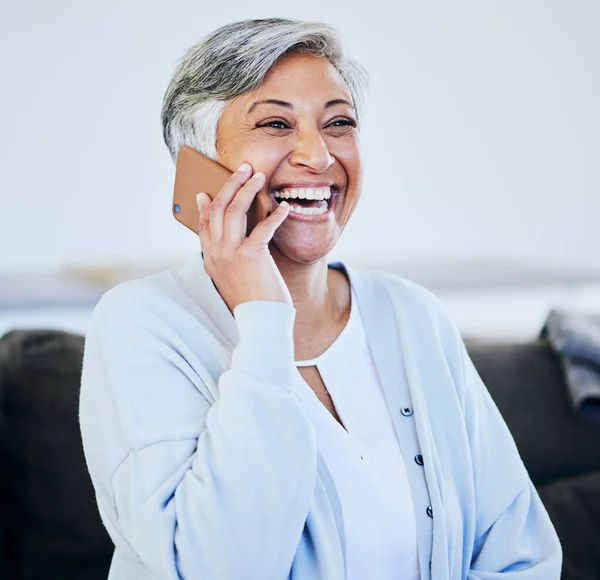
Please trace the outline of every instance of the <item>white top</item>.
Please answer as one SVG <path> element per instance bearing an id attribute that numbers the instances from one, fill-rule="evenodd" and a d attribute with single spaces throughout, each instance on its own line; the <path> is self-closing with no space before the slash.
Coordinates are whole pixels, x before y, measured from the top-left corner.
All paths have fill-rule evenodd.
<path id="1" fill-rule="evenodd" d="M 354 295 L 352 295 L 352 306 L 348 322 L 334 343 L 316 359 L 296 362 L 297 366 L 316 366 L 345 428 L 340 425 L 303 380 L 299 392 L 307 413 L 315 430 L 319 449 L 335 483 L 342 509 L 347 547 L 347 580 L 363 580 L 368 577 L 383 580 L 419 580 L 415 513 L 404 461 L 368 344 Z"/>

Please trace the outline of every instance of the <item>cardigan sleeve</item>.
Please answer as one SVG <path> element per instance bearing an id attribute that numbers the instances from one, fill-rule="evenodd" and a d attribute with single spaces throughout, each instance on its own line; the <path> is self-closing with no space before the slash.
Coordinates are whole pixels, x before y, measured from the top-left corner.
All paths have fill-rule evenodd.
<path id="1" fill-rule="evenodd" d="M 240 305 L 235 311 L 240 339 L 233 352 L 231 367 L 218 378 L 218 398 L 211 405 L 198 387 L 199 377 L 208 375 L 205 369 L 193 368 L 177 346 L 176 329 L 168 325 L 169 315 L 142 309 L 136 296 L 122 297 L 121 293 L 104 298 L 96 309 L 86 339 L 82 384 L 80 419 L 86 457 L 102 513 L 116 513 L 116 525 L 109 529 L 115 543 L 129 547 L 157 579 L 287 578 L 314 493 L 317 455 L 314 432 L 291 385 L 294 373 L 292 336 L 294 308 L 276 302 L 253 302 Z M 111 463 L 109 450 L 123 449 L 123 458 L 116 466 Z M 191 350 L 211 349 L 210 343 L 201 336 Z M 156 319 L 168 321 L 164 328 Z M 108 482 L 108 491 L 102 489 L 103 482 Z"/>
<path id="2" fill-rule="evenodd" d="M 498 579 L 531 580 L 558 580 L 561 574 L 562 552 L 557 534 L 520 457 L 514 440 L 503 418 L 468 355 L 462 339 L 458 337 L 461 352 L 462 362 L 465 416 L 473 464 L 476 501 L 476 531 L 468 580 L 494 580 Z"/>

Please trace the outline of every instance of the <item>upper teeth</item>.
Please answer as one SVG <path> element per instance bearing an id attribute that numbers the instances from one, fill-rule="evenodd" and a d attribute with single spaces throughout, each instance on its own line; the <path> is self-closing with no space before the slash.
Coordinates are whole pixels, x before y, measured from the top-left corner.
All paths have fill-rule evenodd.
<path id="1" fill-rule="evenodd" d="M 293 188 L 273 192 L 274 198 L 297 199 L 322 200 L 330 199 L 331 195 L 331 190 L 328 186 L 323 188 Z"/>

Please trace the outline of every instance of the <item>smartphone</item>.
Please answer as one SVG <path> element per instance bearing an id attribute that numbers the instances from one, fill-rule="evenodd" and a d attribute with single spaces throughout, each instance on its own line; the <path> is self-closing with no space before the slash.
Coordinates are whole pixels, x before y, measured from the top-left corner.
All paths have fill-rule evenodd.
<path id="1" fill-rule="evenodd" d="M 177 159 L 172 209 L 175 219 L 198 235 L 198 229 L 199 215 L 197 206 L 196 197 L 199 192 L 204 192 L 214 199 L 222 187 L 232 174 L 228 169 L 189 146 L 184 145 L 180 148 Z"/>

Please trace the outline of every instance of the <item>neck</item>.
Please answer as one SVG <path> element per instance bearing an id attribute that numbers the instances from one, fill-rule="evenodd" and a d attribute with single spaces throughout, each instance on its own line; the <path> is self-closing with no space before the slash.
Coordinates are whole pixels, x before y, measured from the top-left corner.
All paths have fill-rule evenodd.
<path id="1" fill-rule="evenodd" d="M 328 268 L 326 257 L 312 264 L 301 264 L 293 262 L 275 250 L 273 257 L 290 292 L 296 312 L 294 331 L 294 340 L 297 360 L 314 357 L 325 349 L 320 342 L 327 341 L 329 333 L 325 330 L 339 325 L 340 321 L 345 322 L 349 310 L 350 298 L 349 286 L 344 275 Z"/>

